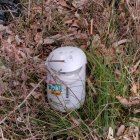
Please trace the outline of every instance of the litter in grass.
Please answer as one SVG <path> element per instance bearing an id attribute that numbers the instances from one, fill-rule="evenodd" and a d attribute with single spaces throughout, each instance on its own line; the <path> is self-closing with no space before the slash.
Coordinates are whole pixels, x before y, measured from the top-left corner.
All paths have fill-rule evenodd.
<path id="1" fill-rule="evenodd" d="M 51 106 L 55 109 L 59 111 L 64 112 L 76 109 L 80 109 L 81 104 L 82 106 L 85 100 L 85 89 L 86 69 L 86 65 L 87 61 L 84 52 L 80 49 L 76 47 L 66 46 L 68 47 L 61 47 L 51 52 L 46 62 L 46 66 L 48 70 L 47 79 L 47 94 L 48 100 Z"/>

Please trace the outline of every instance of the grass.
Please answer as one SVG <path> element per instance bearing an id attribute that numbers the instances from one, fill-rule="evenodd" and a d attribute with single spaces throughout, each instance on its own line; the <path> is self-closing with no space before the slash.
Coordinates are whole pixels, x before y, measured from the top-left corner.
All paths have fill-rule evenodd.
<path id="1" fill-rule="evenodd" d="M 107 138 L 109 126 L 113 128 L 114 132 L 116 132 L 121 124 L 128 126 L 132 126 L 139 127 L 140 125 L 138 122 L 139 114 L 135 114 L 133 110 L 137 108 L 129 108 L 122 105 L 116 98 L 116 96 L 127 97 L 132 97 L 131 93 L 132 81 L 139 81 L 139 72 L 135 74 L 129 73 L 139 59 L 139 51 L 138 44 L 136 45 L 135 33 L 134 35 L 135 27 L 133 27 L 135 21 L 131 18 L 131 14 L 126 3 L 122 3 L 122 9 L 116 9 L 115 0 L 112 0 L 112 4 L 105 3 L 104 7 L 101 8 L 96 2 L 90 2 L 83 6 L 83 9 L 76 9 L 75 7 L 66 7 L 60 6 L 66 12 L 62 12 L 57 9 L 58 5 L 54 2 L 44 6 L 40 13 L 32 9 L 31 16 L 26 19 L 27 23 L 22 20 L 18 21 L 14 21 L 11 24 L 15 33 L 20 35 L 24 42 L 21 46 L 17 46 L 14 40 L 11 44 L 16 46 L 15 52 L 22 51 L 21 56 L 24 52 L 25 57 L 13 57 L 1 48 L 6 44 L 1 44 L 0 50 L 2 55 L 0 57 L 0 120 L 0 139 L 31 139 L 35 140 L 38 139 L 42 140 L 53 139 L 80 139 L 82 140 L 100 138 L 106 140 Z M 53 49 L 58 47 L 73 44 L 79 47 L 82 45 L 86 46 L 83 50 L 88 58 L 87 68 L 86 91 L 86 99 L 84 105 L 78 110 L 65 113 L 58 112 L 51 109 L 46 99 L 46 89 L 45 76 L 47 75 L 46 70 L 41 64 L 45 62 L 47 56 Z M 40 29 L 41 34 L 44 38 L 58 34 L 62 34 L 62 39 L 56 39 L 55 44 L 37 44 L 39 43 L 33 40 L 37 33 L 36 29 Z M 66 25 L 67 14 L 74 20 L 80 20 L 78 27 L 74 27 L 73 31 L 71 31 L 72 25 Z M 77 31 L 87 34 L 87 39 L 77 38 L 75 32 L 79 32 Z M 124 38 L 131 41 L 129 41 L 115 47 L 112 44 L 118 42 Z M 44 8 L 48 8 L 53 7 L 51 13 L 45 13 Z M 103 20 L 102 12 L 108 11 Z M 75 17 L 75 12 L 79 10 L 78 16 L 81 18 Z M 90 23 L 95 27 L 95 31 L 93 33 Z M 40 5 L 35 2 L 36 8 L 40 8 Z M 92 24 L 91 20 L 96 18 L 97 14 L 97 18 Z M 41 18 L 34 18 L 39 14 Z M 68 36 L 69 34 L 73 34 L 73 38 Z M 43 19 L 49 17 L 50 21 Z M 135 118 L 134 122 L 129 118 Z M 123 20 L 125 20 L 125 25 L 122 24 Z M 87 27 L 84 21 L 88 22 Z M 122 19 L 121 14 L 125 15 Z"/>

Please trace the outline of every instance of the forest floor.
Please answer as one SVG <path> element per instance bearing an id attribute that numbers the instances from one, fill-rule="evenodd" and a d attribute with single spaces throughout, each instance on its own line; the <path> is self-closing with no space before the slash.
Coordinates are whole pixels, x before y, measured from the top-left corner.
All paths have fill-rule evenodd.
<path id="1" fill-rule="evenodd" d="M 49 139 L 70 140 L 127 140 L 140 140 L 140 50 L 140 2 L 137 0 L 111 0 L 107 2 L 106 0 L 46 0 L 39 1 L 31 0 L 23 0 L 23 15 L 18 18 L 13 17 L 13 19 L 8 26 L 0 25 L 0 113 L 0 140 L 45 140 Z M 87 68 L 86 91 L 86 100 L 84 104 L 80 109 L 66 113 L 61 113 L 51 109 L 46 99 L 46 83 L 45 81 L 47 73 L 45 62 L 48 55 L 54 49 L 63 46 L 73 46 L 81 48 L 86 54 L 88 59 Z"/>

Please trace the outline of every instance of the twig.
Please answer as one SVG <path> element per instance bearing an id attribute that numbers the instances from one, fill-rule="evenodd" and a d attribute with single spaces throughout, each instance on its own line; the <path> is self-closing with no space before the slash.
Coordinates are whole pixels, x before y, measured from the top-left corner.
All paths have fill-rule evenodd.
<path id="1" fill-rule="evenodd" d="M 12 98 L 7 98 L 3 96 L 0 96 L 0 101 L 9 100 L 10 101 L 14 101 L 14 99 Z"/>
<path id="2" fill-rule="evenodd" d="M 93 35 L 93 19 L 92 17 L 91 21 L 90 34 Z"/>
<path id="3" fill-rule="evenodd" d="M 140 47 L 136 52 L 133 59 L 133 64 L 136 60 L 136 57 L 137 55 L 140 56 Z M 138 53 L 139 53 L 139 54 L 138 55 Z"/>
<path id="4" fill-rule="evenodd" d="M 28 9 L 28 23 L 30 21 L 31 9 L 31 0 L 29 0 Z"/>
<path id="5" fill-rule="evenodd" d="M 125 43 L 131 42 L 131 41 L 127 39 L 123 39 L 121 40 L 116 42 L 112 44 L 112 46 L 117 47 Z"/>
<path id="6" fill-rule="evenodd" d="M 41 79 L 39 82 L 31 91 L 22 102 L 11 111 L 0 121 L 0 125 L 5 122 L 6 119 L 18 109 L 23 105 L 32 94 L 38 87 L 42 82 L 44 79 Z"/>

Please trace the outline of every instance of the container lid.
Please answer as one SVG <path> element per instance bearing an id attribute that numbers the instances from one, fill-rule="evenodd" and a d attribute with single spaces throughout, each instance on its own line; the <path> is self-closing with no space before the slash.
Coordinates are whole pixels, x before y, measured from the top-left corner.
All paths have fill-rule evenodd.
<path id="1" fill-rule="evenodd" d="M 46 63 L 47 67 L 52 69 L 53 70 L 57 72 L 70 72 L 74 71 L 78 69 L 87 63 L 86 55 L 84 53 L 81 49 L 76 47 L 66 46 L 67 47 L 62 47 L 58 48 L 51 52 L 48 58 L 47 59 Z"/>

